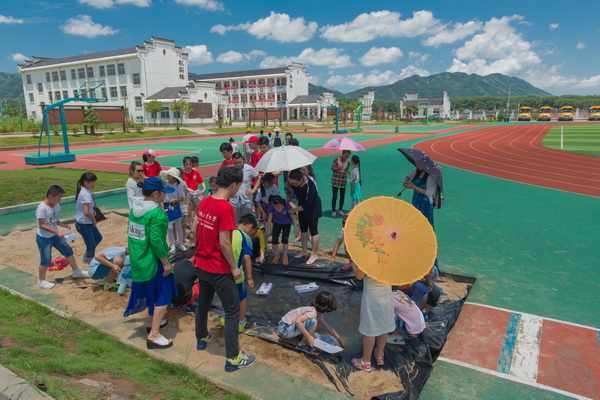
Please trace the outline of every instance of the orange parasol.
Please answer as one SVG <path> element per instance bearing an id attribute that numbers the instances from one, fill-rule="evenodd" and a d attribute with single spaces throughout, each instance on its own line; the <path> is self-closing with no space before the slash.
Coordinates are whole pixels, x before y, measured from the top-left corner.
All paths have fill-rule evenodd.
<path id="1" fill-rule="evenodd" d="M 344 228 L 345 246 L 353 262 L 366 274 L 378 281 L 394 285 L 400 285 L 414 282 L 424 277 L 431 269 L 436 258 L 437 250 L 437 240 L 432 226 L 419 210 L 407 202 L 395 198 L 382 196 L 368 199 L 358 204 L 349 214 Z"/>

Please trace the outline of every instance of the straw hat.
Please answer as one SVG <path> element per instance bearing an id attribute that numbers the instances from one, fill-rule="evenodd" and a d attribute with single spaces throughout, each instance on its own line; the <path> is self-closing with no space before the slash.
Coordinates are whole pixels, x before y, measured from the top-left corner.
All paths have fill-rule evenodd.
<path id="1" fill-rule="evenodd" d="M 179 182 L 180 184 L 184 184 L 184 182 L 180 177 L 180 172 L 177 168 L 173 167 L 167 170 L 162 170 L 160 173 L 160 178 L 164 180 L 168 181 L 167 175 L 176 178 Z"/>
<path id="2" fill-rule="evenodd" d="M 280 128 L 279 127 L 275 127 L 274 130 L 276 132 L 280 132 Z"/>

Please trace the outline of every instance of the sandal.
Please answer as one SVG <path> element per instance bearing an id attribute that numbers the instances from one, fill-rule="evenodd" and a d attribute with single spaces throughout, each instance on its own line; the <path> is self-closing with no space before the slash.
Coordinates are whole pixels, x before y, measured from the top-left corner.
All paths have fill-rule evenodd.
<path id="1" fill-rule="evenodd" d="M 173 341 L 168 339 L 163 336 L 161 336 L 161 337 L 155 340 L 153 340 L 147 339 L 147 349 L 155 349 L 168 348 L 173 346 Z"/>
<path id="2" fill-rule="evenodd" d="M 165 327 L 167 325 L 168 321 L 165 319 L 164 318 L 161 322 L 160 327 L 161 329 Z M 151 329 L 151 326 L 146 326 L 146 329 L 147 333 L 150 333 Z"/>
<path id="3" fill-rule="evenodd" d="M 384 364 L 384 355 L 383 353 L 381 357 L 378 357 L 374 355 L 374 357 L 377 366 L 383 366 Z M 375 348 L 374 353 L 375 355 L 375 353 L 377 349 Z"/>
<path id="4" fill-rule="evenodd" d="M 363 362 L 362 358 L 353 358 L 351 361 L 352 365 L 356 368 L 362 370 L 366 372 L 371 372 L 372 370 L 371 363 L 369 362 Z"/>

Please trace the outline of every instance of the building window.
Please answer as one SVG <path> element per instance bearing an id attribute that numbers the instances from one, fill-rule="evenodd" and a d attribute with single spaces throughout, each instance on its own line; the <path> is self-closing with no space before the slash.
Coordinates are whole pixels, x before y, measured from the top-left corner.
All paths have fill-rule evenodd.
<path id="1" fill-rule="evenodd" d="M 118 70 L 118 74 L 120 75 L 124 75 L 125 73 L 125 67 L 124 63 L 118 63 L 117 66 Z"/>
<path id="2" fill-rule="evenodd" d="M 78 90 L 73 90 L 73 97 L 75 98 L 79 97 L 78 94 Z"/>
<path id="3" fill-rule="evenodd" d="M 78 68 L 77 70 L 78 74 L 78 78 L 81 79 L 85 79 L 86 75 L 85 77 L 85 68 Z"/>
<path id="4" fill-rule="evenodd" d="M 28 96 L 29 96 L 29 100 L 32 104 L 34 101 L 34 95 L 33 93 L 29 93 Z"/>
<path id="5" fill-rule="evenodd" d="M 60 73 L 60 79 L 61 81 L 65 81 L 67 79 L 66 75 L 66 71 L 65 70 L 61 70 L 59 71 Z"/>
<path id="6" fill-rule="evenodd" d="M 59 79 L 58 71 L 52 71 L 52 80 L 53 82 L 57 82 Z"/>
<path id="7" fill-rule="evenodd" d="M 48 92 L 49 102 L 51 103 L 53 102 L 52 93 L 51 91 Z"/>
<path id="8" fill-rule="evenodd" d="M 101 87 L 101 97 L 103 98 L 107 98 L 107 92 L 106 87 Z"/>
<path id="9" fill-rule="evenodd" d="M 46 78 L 46 82 L 50 82 L 51 81 L 50 78 L 50 72 L 46 72 L 45 74 Z"/>
<path id="10" fill-rule="evenodd" d="M 69 97 L 68 94 L 68 90 L 63 90 L 63 98 L 66 99 Z"/>
<path id="11" fill-rule="evenodd" d="M 72 69 L 70 70 L 71 74 L 71 79 L 75 80 L 77 78 L 76 75 L 76 71 L 75 69 Z"/>
<path id="12" fill-rule="evenodd" d="M 100 77 L 104 77 L 105 75 L 105 67 L 103 66 L 99 66 L 99 75 Z"/>
<path id="13" fill-rule="evenodd" d="M 132 74 L 133 80 L 133 84 L 136 85 L 140 85 L 141 83 L 140 74 L 138 73 L 134 73 Z"/>
<path id="14" fill-rule="evenodd" d="M 31 114 L 31 118 L 35 120 L 37 118 L 37 114 L 36 111 L 32 111 Z"/>
<path id="15" fill-rule="evenodd" d="M 135 97 L 135 107 L 137 108 L 141 108 L 143 107 L 142 98 L 143 97 Z"/>
<path id="16" fill-rule="evenodd" d="M 56 91 L 55 94 L 55 99 L 56 101 L 60 101 L 62 99 L 61 97 L 61 93 L 60 91 Z"/>
<path id="17" fill-rule="evenodd" d="M 110 76 L 114 76 L 115 74 L 115 65 L 113 64 L 109 64 L 111 65 L 107 65 L 107 75 Z"/>
<path id="18" fill-rule="evenodd" d="M 117 98 L 118 96 L 117 87 L 110 87 L 110 97 L 113 98 Z"/>
<path id="19" fill-rule="evenodd" d="M 127 87 L 125 86 L 121 86 L 119 87 L 120 91 L 120 96 L 123 97 L 127 97 Z"/>
<path id="20" fill-rule="evenodd" d="M 27 84 L 31 84 L 32 82 L 31 75 L 26 75 L 26 82 Z"/>
<path id="21" fill-rule="evenodd" d="M 174 111 L 173 114 L 173 118 L 179 119 L 180 117 L 181 119 L 181 112 L 179 111 Z"/>
<path id="22" fill-rule="evenodd" d="M 87 97 L 92 98 L 96 98 L 96 94 L 95 90 L 93 90 L 89 92 L 86 96 Z"/>
<path id="23" fill-rule="evenodd" d="M 169 119 L 170 117 L 169 107 L 163 107 L 163 109 L 161 113 L 161 118 L 164 119 Z"/>
<path id="24" fill-rule="evenodd" d="M 93 67 L 88 67 L 86 68 L 87 72 L 87 77 L 89 78 L 93 78 L 94 76 Z"/>
<path id="25" fill-rule="evenodd" d="M 158 118 L 157 117 L 157 113 L 156 112 L 152 112 L 151 114 L 151 118 L 154 119 Z"/>
<path id="26" fill-rule="evenodd" d="M 43 93 L 43 85 L 42 83 L 38 83 L 37 85 L 38 91 L 39 93 Z"/>

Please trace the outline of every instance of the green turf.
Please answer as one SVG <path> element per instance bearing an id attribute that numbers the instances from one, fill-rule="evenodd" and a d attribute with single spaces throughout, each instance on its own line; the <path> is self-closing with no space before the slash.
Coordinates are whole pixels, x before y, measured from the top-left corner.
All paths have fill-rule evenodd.
<path id="1" fill-rule="evenodd" d="M 543 146 L 554 149 L 561 149 L 561 128 L 563 132 L 563 151 L 596 157 L 600 157 L 600 123 L 588 123 L 584 125 L 574 125 L 566 124 L 562 126 L 554 126 L 548 132 L 542 142 Z"/>

